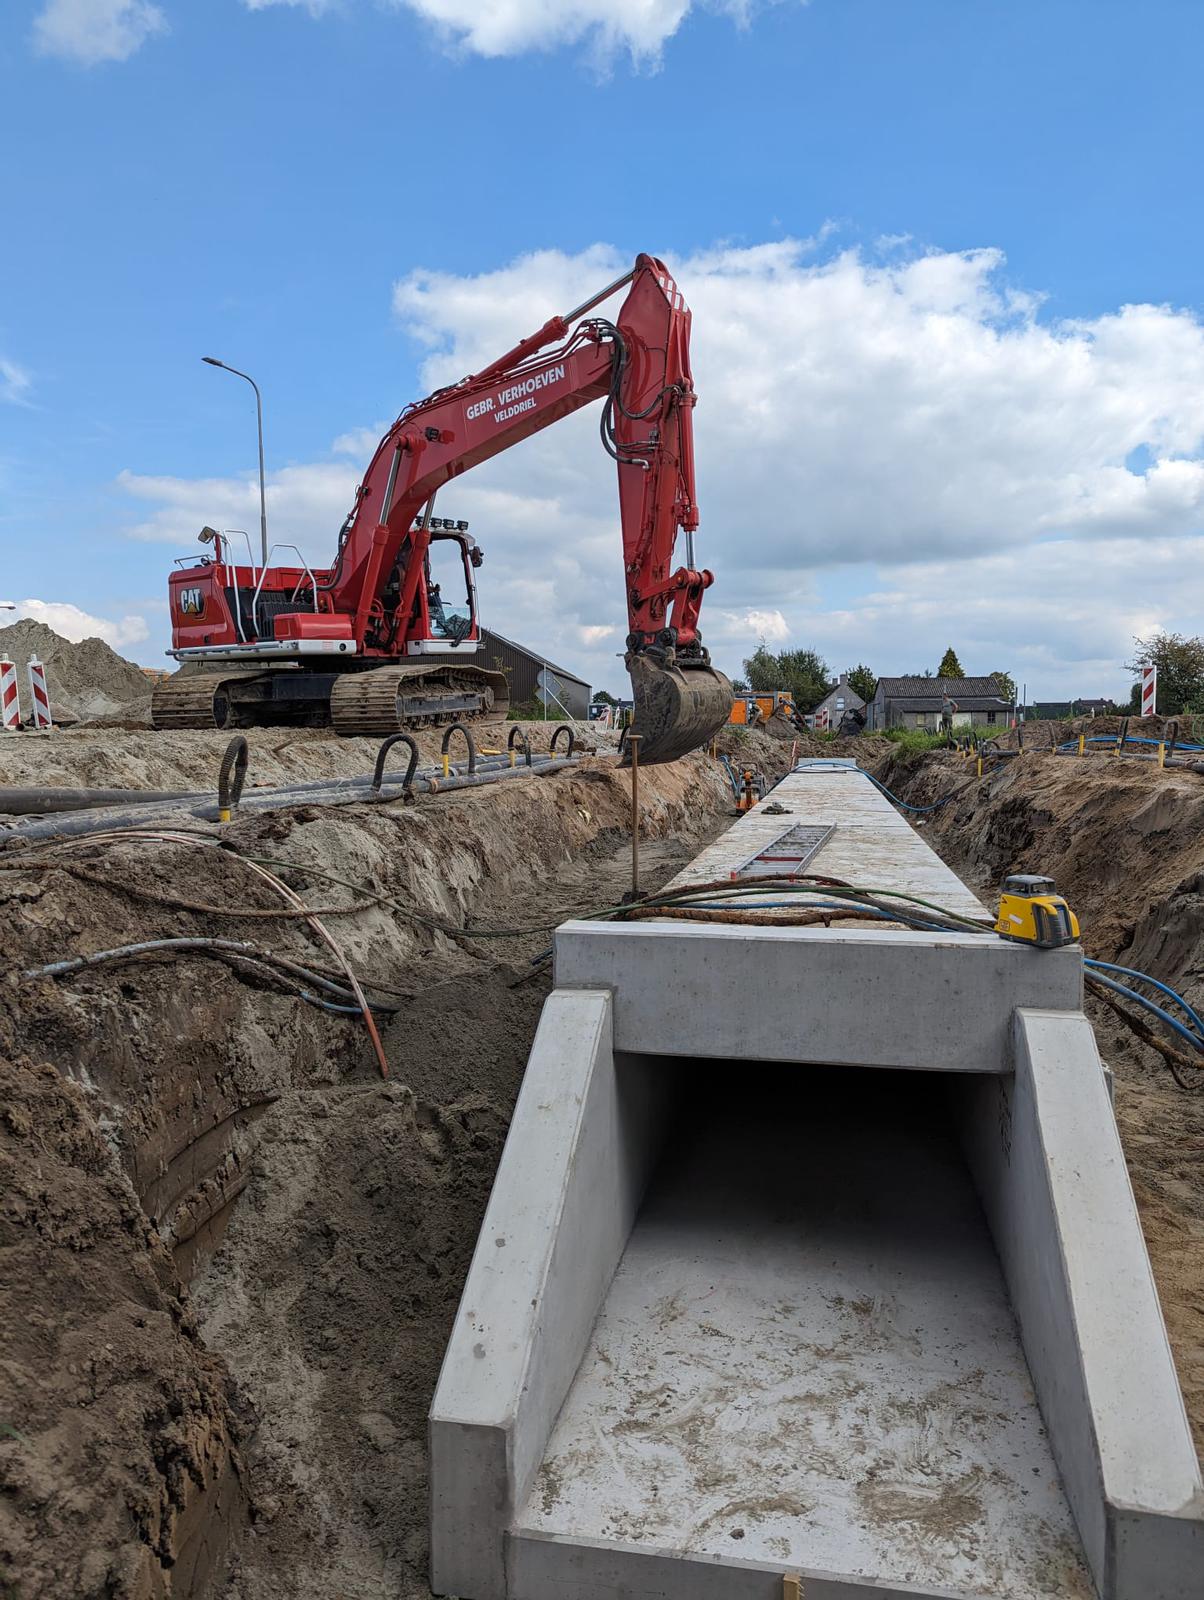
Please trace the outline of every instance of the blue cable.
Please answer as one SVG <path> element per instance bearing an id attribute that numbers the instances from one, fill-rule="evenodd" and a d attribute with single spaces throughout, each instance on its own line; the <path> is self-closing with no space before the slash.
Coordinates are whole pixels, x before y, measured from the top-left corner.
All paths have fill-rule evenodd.
<path id="1" fill-rule="evenodd" d="M 1095 972 L 1095 981 L 1132 1001 L 1157 1017 L 1190 1043 L 1197 1052 L 1204 1053 L 1204 1041 L 1166 1011 L 1144 996 L 1123 984 Z"/>
<path id="2" fill-rule="evenodd" d="M 1147 983 L 1167 996 L 1179 1006 L 1198 1031 L 1201 1046 L 1204 1047 L 1204 1022 L 1187 1001 L 1169 986 L 1149 975 L 1114 963 L 1105 962 L 1089 958 L 1084 958 L 1084 965 L 1097 971 L 1106 971 L 1121 974 Z"/>
<path id="3" fill-rule="evenodd" d="M 740 797 L 740 788 L 729 757 L 721 751 L 718 756 L 724 766 L 733 790 L 734 796 L 738 803 Z"/>
<path id="4" fill-rule="evenodd" d="M 937 810 L 955 797 L 950 794 L 931 805 L 923 806 L 912 805 L 899 798 L 869 772 L 859 768 L 863 775 L 893 803 L 905 810 L 917 813 L 925 813 Z"/>

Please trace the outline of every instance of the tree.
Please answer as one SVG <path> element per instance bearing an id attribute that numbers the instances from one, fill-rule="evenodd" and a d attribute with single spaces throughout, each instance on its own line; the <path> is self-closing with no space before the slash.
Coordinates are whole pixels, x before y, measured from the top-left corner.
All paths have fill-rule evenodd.
<path id="1" fill-rule="evenodd" d="M 744 671 L 752 693 L 764 693 L 788 689 L 799 712 L 811 711 L 828 693 L 830 679 L 826 664 L 815 651 L 804 649 L 792 650 L 774 654 L 762 642 L 752 656 L 744 660 Z"/>
<path id="2" fill-rule="evenodd" d="M 749 693 L 749 685 L 745 680 L 734 678 L 730 680 L 734 694 L 745 695 Z"/>
<path id="3" fill-rule="evenodd" d="M 619 705 L 621 702 L 611 695 L 604 689 L 594 689 L 592 695 L 593 702 L 613 707 Z"/>
<path id="4" fill-rule="evenodd" d="M 1159 632 L 1146 639 L 1137 638 L 1134 660 L 1126 665 L 1127 670 L 1139 674 L 1144 667 L 1154 666 L 1157 670 L 1157 708 L 1160 714 L 1171 715 L 1204 708 L 1204 638 Z M 1135 684 L 1130 706 L 1140 708 L 1140 686 Z"/>
<path id="5" fill-rule="evenodd" d="M 876 691 L 877 681 L 876 675 L 866 665 L 860 664 L 848 672 L 846 676 L 849 687 L 868 705 L 873 699 Z"/>
<path id="6" fill-rule="evenodd" d="M 1010 674 L 1000 671 L 996 671 L 990 674 L 998 686 L 1001 696 L 1011 704 L 1016 702 L 1017 694 L 1017 687 L 1015 681 Z"/>
<path id="7" fill-rule="evenodd" d="M 953 648 L 949 647 L 946 651 L 937 670 L 937 677 L 948 679 L 964 679 L 965 674 L 956 654 Z"/>

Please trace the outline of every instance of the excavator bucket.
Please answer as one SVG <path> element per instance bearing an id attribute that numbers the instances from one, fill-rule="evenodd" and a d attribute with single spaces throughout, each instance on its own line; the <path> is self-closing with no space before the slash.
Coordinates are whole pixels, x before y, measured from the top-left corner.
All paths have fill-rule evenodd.
<path id="1" fill-rule="evenodd" d="M 706 665 L 668 665 L 651 655 L 629 653 L 625 659 L 633 688 L 634 714 L 630 732 L 640 736 L 638 759 L 641 765 L 670 762 L 704 745 L 729 720 L 733 697 L 731 683 L 723 674 Z"/>

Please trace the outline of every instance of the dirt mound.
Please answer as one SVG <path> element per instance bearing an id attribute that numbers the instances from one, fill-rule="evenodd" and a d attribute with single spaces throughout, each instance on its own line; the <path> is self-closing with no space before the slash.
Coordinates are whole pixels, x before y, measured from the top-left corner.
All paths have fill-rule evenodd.
<path id="1" fill-rule="evenodd" d="M 1060 744 L 1075 740 L 1081 734 L 1088 740 L 1117 736 L 1124 727 L 1126 739 L 1177 740 L 1200 743 L 1204 734 L 1204 718 L 1188 714 L 1175 718 L 1158 716 L 1148 717 L 1113 715 L 1077 718 L 1072 720 L 1034 720 L 1024 723 L 1022 727 L 1006 729 L 989 740 L 993 745 L 1005 749 L 1048 750 Z"/>
<path id="2" fill-rule="evenodd" d="M 127 1177 L 103 1139 L 83 1091 L 48 1065 L 0 1063 L 0 1344 L 0 1590 L 17 1600 L 63 1595 L 162 1596 L 200 1590 L 224 1561 L 224 1531 L 240 1522 L 242 1490 L 221 1363 L 202 1348 L 167 1252 L 152 1229 Z"/>
<path id="3" fill-rule="evenodd" d="M 135 663 L 130 663 L 99 638 L 88 638 L 77 644 L 67 640 L 41 621 L 25 619 L 0 630 L 0 654 L 17 662 L 22 703 L 28 713 L 28 690 L 24 670 L 26 661 L 35 654 L 45 664 L 52 714 L 56 722 L 77 723 L 113 717 L 148 721 L 152 682 Z"/>

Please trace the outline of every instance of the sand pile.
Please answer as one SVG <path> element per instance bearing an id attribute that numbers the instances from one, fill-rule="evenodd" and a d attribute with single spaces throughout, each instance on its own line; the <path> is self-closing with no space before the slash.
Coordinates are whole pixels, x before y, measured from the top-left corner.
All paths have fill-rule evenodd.
<path id="1" fill-rule="evenodd" d="M 23 709 L 28 716 L 28 684 L 24 665 L 34 654 L 46 665 L 52 712 L 55 722 L 75 723 L 110 717 L 148 719 L 152 682 L 137 665 L 126 660 L 99 638 L 89 638 L 74 644 L 45 624 L 28 618 L 0 630 L 0 654 L 17 663 Z"/>

